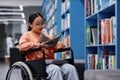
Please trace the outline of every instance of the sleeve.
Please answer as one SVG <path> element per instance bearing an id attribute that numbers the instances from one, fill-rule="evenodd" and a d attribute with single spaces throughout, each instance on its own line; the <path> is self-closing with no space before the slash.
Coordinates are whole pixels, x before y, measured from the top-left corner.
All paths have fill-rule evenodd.
<path id="1" fill-rule="evenodd" d="M 21 37 L 19 41 L 19 43 L 18 47 L 20 51 L 25 51 L 31 48 L 35 47 L 39 47 L 40 43 L 34 42 L 30 42 L 30 39 L 28 34 L 26 33 L 24 33 Z"/>

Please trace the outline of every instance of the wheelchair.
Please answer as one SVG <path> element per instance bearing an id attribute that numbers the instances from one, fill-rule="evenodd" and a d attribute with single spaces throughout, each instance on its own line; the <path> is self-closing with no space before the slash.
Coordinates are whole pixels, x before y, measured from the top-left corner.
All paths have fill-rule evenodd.
<path id="1" fill-rule="evenodd" d="M 15 61 L 11 62 L 14 64 L 10 64 L 10 67 L 6 75 L 6 79 L 4 80 L 49 80 L 47 79 L 48 73 L 47 75 L 46 69 L 47 61 L 45 59 L 45 53 L 43 49 L 41 48 L 34 48 L 30 49 L 28 51 L 20 52 L 21 53 L 19 57 L 21 56 L 22 59 L 20 60 L 21 59 L 15 60 L 13 59 Z M 59 60 L 54 60 L 49 63 L 49 64 L 53 63 L 52 64 L 60 65 L 63 64 L 67 62 L 73 65 L 74 65 L 74 61 L 73 50 L 69 47 L 65 48 L 63 48 L 56 51 L 55 52 L 55 53 L 59 53 L 61 54 L 63 52 L 69 52 L 71 57 L 69 59 Z M 38 60 L 25 61 L 25 55 L 23 54 L 27 53 L 29 54 L 29 52 L 39 51 L 37 50 L 41 50 L 43 54 L 43 58 Z M 11 55 L 11 60 L 12 60 L 12 56 L 16 57 L 14 56 L 16 55 Z"/>

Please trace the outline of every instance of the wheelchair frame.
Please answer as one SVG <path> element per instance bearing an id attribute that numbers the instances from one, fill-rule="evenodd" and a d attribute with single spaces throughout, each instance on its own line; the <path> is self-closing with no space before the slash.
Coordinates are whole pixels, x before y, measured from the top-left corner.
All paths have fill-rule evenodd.
<path id="1" fill-rule="evenodd" d="M 43 58 L 37 61 L 36 60 L 30 61 L 23 61 L 25 62 L 21 61 L 18 61 L 11 65 L 9 70 L 8 71 L 6 76 L 6 80 L 10 80 L 9 77 L 10 79 L 10 74 L 13 72 L 11 72 L 15 67 L 19 68 L 25 72 L 26 70 L 26 75 L 29 76 L 29 79 L 27 78 L 23 80 L 34 80 L 33 78 L 35 78 L 35 79 L 36 80 L 46 80 L 46 78 L 48 75 L 46 71 L 46 67 L 44 66 L 46 66 L 45 55 L 44 50 L 41 48 L 37 48 L 39 47 L 30 49 L 27 51 L 22 52 L 23 54 L 23 55 L 27 53 L 29 54 L 29 52 L 34 52 L 35 51 L 42 50 L 43 56 Z M 55 53 L 59 52 L 70 51 L 71 53 L 71 58 L 69 59 L 65 59 L 68 63 L 73 64 L 74 64 L 74 61 L 73 50 L 69 47 L 65 48 L 63 48 L 56 51 L 55 52 Z M 42 64 L 42 69 L 41 66 L 37 67 L 33 66 L 36 65 L 37 63 L 37 65 Z M 37 77 L 36 75 L 37 73 Z M 57 63 L 57 60 L 56 61 Z M 41 62 L 43 63 L 40 63 Z M 35 77 L 34 76 L 35 74 Z"/>

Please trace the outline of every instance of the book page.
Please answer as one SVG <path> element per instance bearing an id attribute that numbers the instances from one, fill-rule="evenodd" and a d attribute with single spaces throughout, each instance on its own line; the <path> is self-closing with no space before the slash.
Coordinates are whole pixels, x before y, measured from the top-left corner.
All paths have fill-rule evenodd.
<path id="1" fill-rule="evenodd" d="M 45 44 L 53 46 L 55 46 L 59 40 L 61 36 L 62 35 L 57 35 L 59 36 L 56 36 L 49 40 L 45 42 Z"/>
<path id="2" fill-rule="evenodd" d="M 44 35 L 46 34 L 41 33 L 39 42 L 42 43 L 40 42 L 45 42 L 49 40 L 51 40 L 46 36 Z"/>
<path id="3" fill-rule="evenodd" d="M 49 46 L 54 47 L 57 43 L 58 42 L 60 37 L 62 36 L 60 35 L 55 36 L 51 38 L 50 38 L 46 36 L 44 36 L 46 35 L 42 33 L 40 36 L 40 40 L 39 41 L 40 43 L 44 42 L 44 44 L 51 45 Z"/>

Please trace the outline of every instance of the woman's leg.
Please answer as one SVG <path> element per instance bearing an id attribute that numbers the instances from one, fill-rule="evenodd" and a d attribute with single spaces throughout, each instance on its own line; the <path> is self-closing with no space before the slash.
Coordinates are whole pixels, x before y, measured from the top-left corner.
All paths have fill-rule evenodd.
<path id="1" fill-rule="evenodd" d="M 67 63 L 63 65 L 62 64 L 61 68 L 64 80 L 79 80 L 78 74 L 76 68 L 72 65 Z"/>
<path id="2" fill-rule="evenodd" d="M 48 65 L 46 68 L 46 72 L 47 70 L 48 75 L 47 79 L 54 80 L 63 80 L 62 77 L 61 70 L 59 66 L 52 64 Z"/>

